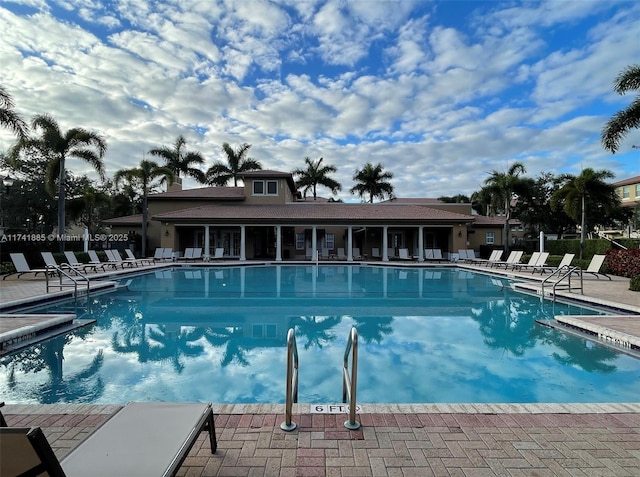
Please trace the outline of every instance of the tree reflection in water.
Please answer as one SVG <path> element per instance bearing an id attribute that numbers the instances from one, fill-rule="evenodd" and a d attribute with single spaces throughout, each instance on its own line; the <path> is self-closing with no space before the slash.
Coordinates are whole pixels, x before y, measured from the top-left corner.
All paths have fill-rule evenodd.
<path id="1" fill-rule="evenodd" d="M 328 344 L 336 340 L 335 334 L 331 333 L 331 329 L 339 325 L 341 321 L 341 317 L 335 316 L 322 317 L 314 316 L 300 316 L 292 319 L 292 326 L 296 326 L 296 337 L 305 337 L 304 349 L 307 350 L 312 347 L 322 349 L 324 345 Z"/>
<path id="2" fill-rule="evenodd" d="M 104 361 L 103 351 L 99 349 L 89 364 L 79 371 L 65 377 L 64 370 L 64 346 L 70 342 L 76 337 L 84 338 L 90 330 L 80 328 L 77 332 L 60 335 L 40 344 L 28 348 L 0 361 L 2 365 L 9 368 L 9 374 L 8 385 L 11 390 L 20 386 L 16 374 L 17 370 L 27 373 L 38 373 L 46 369 L 48 378 L 47 382 L 25 390 L 24 394 L 29 398 L 34 398 L 42 404 L 51 404 L 61 402 L 72 402 L 77 403 L 94 402 L 103 394 L 105 387 L 99 373 Z"/>

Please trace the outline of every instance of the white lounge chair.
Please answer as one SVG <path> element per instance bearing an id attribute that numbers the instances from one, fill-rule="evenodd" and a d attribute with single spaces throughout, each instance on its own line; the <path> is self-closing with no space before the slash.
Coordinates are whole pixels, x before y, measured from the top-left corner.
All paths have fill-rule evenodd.
<path id="1" fill-rule="evenodd" d="M 545 265 L 534 268 L 533 273 L 540 270 L 540 273 L 550 272 L 554 272 L 558 270 L 568 270 L 576 254 L 570 253 L 565 253 L 561 261 L 557 267 L 553 267 Z"/>
<path id="2" fill-rule="evenodd" d="M 503 266 L 507 268 L 520 262 L 520 258 L 521 259 L 524 252 L 522 251 L 511 251 L 509 255 L 505 261 L 497 261 L 491 264 L 491 265 L 499 268 Z"/>
<path id="3" fill-rule="evenodd" d="M 41 252 L 41 255 L 45 264 L 45 266 L 50 267 L 58 267 L 59 265 L 53 256 L 54 255 L 50 252 L 43 252 L 45 251 Z"/>
<path id="4" fill-rule="evenodd" d="M 173 259 L 173 251 L 172 247 L 167 247 L 169 248 L 164 248 L 162 258 L 166 261 L 172 261 Z"/>
<path id="5" fill-rule="evenodd" d="M 10 253 L 10 257 L 15 269 L 15 272 L 7 273 L 3 278 L 3 280 L 12 275 L 17 274 L 17 278 L 27 273 L 34 273 L 34 276 L 36 276 L 40 273 L 52 273 L 52 271 L 45 268 L 35 269 L 30 268 L 23 253 Z"/>
<path id="6" fill-rule="evenodd" d="M 115 269 L 117 268 L 117 264 L 110 261 L 106 262 L 101 261 L 98 256 L 95 250 L 90 250 L 86 253 L 88 253 L 90 258 L 90 262 L 89 263 L 93 265 L 99 266 L 105 271 L 107 266 L 111 267 Z"/>
<path id="7" fill-rule="evenodd" d="M 380 253 L 380 249 L 378 248 L 372 248 L 372 250 L 371 254 L 372 258 L 380 259 L 382 258 Z"/>
<path id="8" fill-rule="evenodd" d="M 132 251 L 126 247 L 125 252 L 126 255 L 128 260 L 132 260 L 141 265 L 150 265 L 153 263 L 153 259 L 149 258 L 136 258 Z"/>
<path id="9" fill-rule="evenodd" d="M 398 259 L 401 260 L 412 260 L 412 257 L 409 256 L 408 249 L 406 248 L 403 248 L 399 249 L 399 254 Z"/>
<path id="10" fill-rule="evenodd" d="M 347 257 L 344 248 L 338 248 L 337 251 L 337 259 L 340 260 L 347 260 Z"/>
<path id="11" fill-rule="evenodd" d="M 213 411 L 211 404 L 191 403 L 159 403 L 129 403 L 93 432 L 61 460 L 56 457 L 40 427 L 30 428 L 0 427 L 0 454 L 2 458 L 2 475 L 48 475 L 52 477 L 80 477 L 133 476 L 142 477 L 171 476 L 176 473 L 201 433 L 208 431 L 211 453 L 216 453 L 217 443 Z"/>
<path id="12" fill-rule="evenodd" d="M 224 249 L 223 247 L 219 247 L 215 249 L 214 254 L 212 257 L 209 258 L 212 260 L 220 260 L 224 258 Z"/>
<path id="13" fill-rule="evenodd" d="M 185 260 L 189 260 L 193 259 L 194 251 L 196 249 L 189 247 L 191 248 L 185 248 L 184 254 L 180 257 L 177 258 L 178 261 Z"/>
<path id="14" fill-rule="evenodd" d="M 126 267 L 130 267 L 137 266 L 137 264 L 135 261 L 127 260 L 123 259 L 118 250 L 114 249 L 106 249 L 105 252 L 109 261 L 110 262 L 116 264 L 116 267 L 119 266 L 123 269 Z"/>
<path id="15" fill-rule="evenodd" d="M 154 261 L 163 261 L 164 259 L 163 257 L 164 249 L 165 248 L 159 247 L 155 249 L 155 250 L 153 258 Z"/>
<path id="16" fill-rule="evenodd" d="M 89 263 L 83 263 L 79 261 L 73 251 L 65 251 L 64 254 L 68 264 L 72 267 L 76 269 L 82 269 L 84 273 L 88 270 L 92 270 L 96 273 L 98 265 Z"/>
<path id="17" fill-rule="evenodd" d="M 545 265 L 547 260 L 549 256 L 549 252 L 537 252 L 537 257 L 534 257 L 535 253 L 532 256 L 528 264 L 517 264 L 512 268 L 520 270 L 531 269 L 533 273 L 537 267 L 541 267 Z"/>
<path id="18" fill-rule="evenodd" d="M 360 249 L 358 248 L 352 248 L 352 258 L 355 260 L 360 260 L 363 258 L 360 252 Z"/>
<path id="19" fill-rule="evenodd" d="M 611 280 L 611 277 L 604 273 L 600 271 L 604 263 L 606 256 L 604 255 L 594 255 L 591 260 L 587 268 L 587 269 L 582 270 L 582 274 L 591 274 L 595 276 L 599 279 L 600 274 L 601 275 Z"/>

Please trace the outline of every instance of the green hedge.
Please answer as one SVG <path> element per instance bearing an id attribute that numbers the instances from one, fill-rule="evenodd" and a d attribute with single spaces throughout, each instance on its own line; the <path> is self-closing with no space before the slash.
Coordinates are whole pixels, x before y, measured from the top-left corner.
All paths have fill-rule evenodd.
<path id="1" fill-rule="evenodd" d="M 580 254 L 580 239 L 562 240 L 548 240 L 545 244 L 545 250 L 552 255 L 563 255 L 566 253 L 574 253 L 578 258 Z M 610 241 L 603 239 L 591 239 L 585 241 L 585 247 L 583 259 L 590 260 L 595 255 L 599 255 L 606 254 L 607 250 L 611 249 L 613 245 Z M 636 249 L 640 247 L 640 239 L 616 239 L 616 242 L 630 249 Z"/>

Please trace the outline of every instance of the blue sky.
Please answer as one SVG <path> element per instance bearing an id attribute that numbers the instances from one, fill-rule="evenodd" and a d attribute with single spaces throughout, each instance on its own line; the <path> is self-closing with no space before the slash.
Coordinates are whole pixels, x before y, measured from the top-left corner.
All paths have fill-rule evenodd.
<path id="1" fill-rule="evenodd" d="M 505 171 L 515 160 L 523 162 L 531 178 L 543 171 L 578 174 L 583 167 L 610 169 L 619 180 L 640 174 L 640 133 L 632 130 L 615 156 L 601 148 L 600 131 L 611 115 L 630 104 L 633 95 L 619 96 L 612 91 L 612 81 L 625 66 L 640 63 L 640 1 L 442 1 L 378 0 L 340 1 L 90 0 L 0 0 L 0 81 L 14 98 L 17 111 L 28 119 L 43 112 L 53 115 L 64 129 L 81 126 L 101 133 L 110 145 L 105 161 L 109 175 L 122 168 L 135 166 L 149 149 L 171 144 L 180 133 L 186 137 L 188 149 L 201 152 L 209 165 L 222 158 L 221 143 L 251 144 L 250 155 L 269 169 L 288 171 L 303 166 L 305 156 L 337 166 L 336 180 L 343 184 L 342 199 L 358 201 L 348 193 L 355 170 L 367 162 L 380 163 L 394 175 L 393 183 L 398 197 L 433 197 L 478 191 L 491 170 Z M 0 130 L 0 151 L 7 150 L 13 141 L 9 131 Z M 83 164 L 70 162 L 69 167 L 75 173 L 88 172 Z"/>

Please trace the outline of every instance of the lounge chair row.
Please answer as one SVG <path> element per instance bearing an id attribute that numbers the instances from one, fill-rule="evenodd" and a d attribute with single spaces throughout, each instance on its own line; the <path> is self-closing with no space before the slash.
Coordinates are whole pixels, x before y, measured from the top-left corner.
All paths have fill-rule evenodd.
<path id="1" fill-rule="evenodd" d="M 213 411 L 210 403 L 159 403 L 131 403 L 125 406 L 84 440 L 65 457 L 61 461 L 56 457 L 46 437 L 40 428 L 7 427 L 4 418 L 0 419 L 0 474 L 4 476 L 25 476 L 48 475 L 52 477 L 77 477 L 128 476 L 151 477 L 175 475 L 201 432 L 208 432 L 211 452 L 216 453 L 217 443 Z"/>

